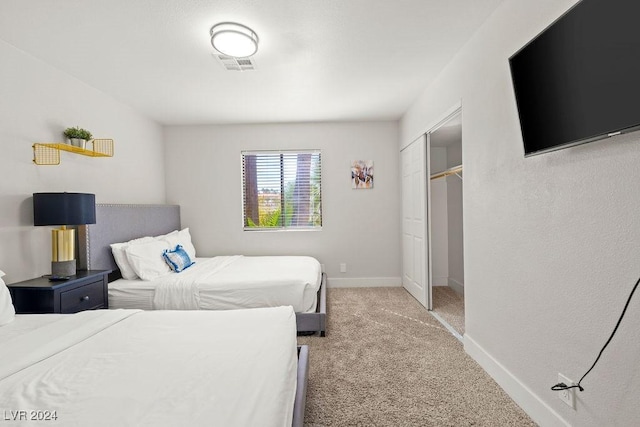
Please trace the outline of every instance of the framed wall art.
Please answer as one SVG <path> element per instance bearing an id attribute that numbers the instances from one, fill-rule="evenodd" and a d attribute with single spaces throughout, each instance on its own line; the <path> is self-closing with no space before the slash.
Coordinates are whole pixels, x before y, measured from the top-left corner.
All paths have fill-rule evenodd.
<path id="1" fill-rule="evenodd" d="M 353 189 L 372 189 L 374 184 L 374 164 L 373 160 L 353 160 L 351 166 L 351 180 Z"/>

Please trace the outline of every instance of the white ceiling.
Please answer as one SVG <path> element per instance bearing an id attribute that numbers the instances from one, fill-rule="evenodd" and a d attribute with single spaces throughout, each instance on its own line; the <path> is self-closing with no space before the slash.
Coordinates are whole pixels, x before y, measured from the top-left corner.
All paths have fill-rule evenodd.
<path id="1" fill-rule="evenodd" d="M 1 0 L 0 5 L 0 39 L 100 90 L 161 124 L 190 124 L 392 120 L 398 119 L 420 93 L 438 74 L 502 0 Z M 214 58 L 209 35 L 210 26 L 223 21 L 235 21 L 251 27 L 260 37 L 259 51 L 252 58 L 258 69 L 244 72 L 228 71 Z"/>

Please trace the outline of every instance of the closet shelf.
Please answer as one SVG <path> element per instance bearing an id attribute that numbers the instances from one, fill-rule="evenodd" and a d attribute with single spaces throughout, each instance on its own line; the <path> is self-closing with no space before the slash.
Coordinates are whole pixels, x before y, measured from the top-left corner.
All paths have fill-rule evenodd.
<path id="1" fill-rule="evenodd" d="M 91 145 L 91 148 L 82 148 L 59 142 L 51 143 L 33 143 L 33 162 L 37 165 L 56 165 L 60 164 L 60 151 L 65 151 L 81 155 L 92 157 L 113 157 L 114 150 L 113 147 L 113 139 L 95 139 L 86 142 Z"/>
<path id="2" fill-rule="evenodd" d="M 432 174 L 430 177 L 431 180 L 442 178 L 451 175 L 456 175 L 460 177 L 461 178 L 459 174 L 462 172 L 462 165 L 458 165 L 438 173 Z"/>

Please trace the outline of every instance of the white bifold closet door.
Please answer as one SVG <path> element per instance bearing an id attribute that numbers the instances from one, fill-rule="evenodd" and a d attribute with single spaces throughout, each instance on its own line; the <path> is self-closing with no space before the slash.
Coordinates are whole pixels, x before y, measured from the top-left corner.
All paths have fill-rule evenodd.
<path id="1" fill-rule="evenodd" d="M 428 171 L 426 135 L 423 135 L 401 151 L 402 189 L 402 232 L 403 264 L 402 281 L 403 287 L 423 305 L 427 308 L 431 308 L 430 288 L 428 284 L 428 270 L 429 266 L 427 248 L 427 183 Z"/>

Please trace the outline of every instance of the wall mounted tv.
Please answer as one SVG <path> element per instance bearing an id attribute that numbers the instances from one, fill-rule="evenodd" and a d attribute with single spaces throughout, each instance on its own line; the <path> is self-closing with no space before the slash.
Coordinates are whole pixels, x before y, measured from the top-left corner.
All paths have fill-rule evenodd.
<path id="1" fill-rule="evenodd" d="M 538 154 L 640 129 L 640 0 L 582 0 L 511 57 L 509 61 L 524 145 L 525 156 Z"/>

